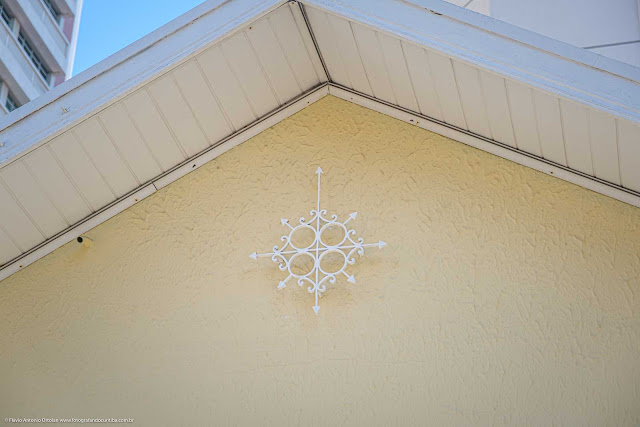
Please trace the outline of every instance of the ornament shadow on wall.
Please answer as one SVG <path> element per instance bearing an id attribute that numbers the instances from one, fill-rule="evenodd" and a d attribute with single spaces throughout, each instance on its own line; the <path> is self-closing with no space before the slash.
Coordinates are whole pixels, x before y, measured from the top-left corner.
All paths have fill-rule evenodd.
<path id="1" fill-rule="evenodd" d="M 367 247 L 383 248 L 387 244 L 381 240 L 376 243 L 365 243 L 362 237 L 356 237 L 356 231 L 347 227 L 348 222 L 356 219 L 358 212 L 352 212 L 344 222 L 338 221 L 338 216 L 334 214 L 328 219 L 326 210 L 321 208 L 321 177 L 324 172 L 319 166 L 316 171 L 318 184 L 317 193 L 317 208 L 310 211 L 311 218 L 307 221 L 303 216 L 296 227 L 290 225 L 288 219 L 281 219 L 282 225 L 290 229 L 288 234 L 284 235 L 280 239 L 283 243 L 281 247 L 277 245 L 272 248 L 273 252 L 265 253 L 254 252 L 249 256 L 255 260 L 260 257 L 271 257 L 272 261 L 278 264 L 279 270 L 288 272 L 288 276 L 278 284 L 277 289 L 284 289 L 289 280 L 295 279 L 300 287 L 308 284 L 308 292 L 314 294 L 315 299 L 314 311 L 317 315 L 320 309 L 318 299 L 326 290 L 327 283 L 335 284 L 338 276 L 344 275 L 350 283 L 356 283 L 355 278 L 346 271 L 348 266 L 356 263 L 355 255 L 363 256 Z"/>

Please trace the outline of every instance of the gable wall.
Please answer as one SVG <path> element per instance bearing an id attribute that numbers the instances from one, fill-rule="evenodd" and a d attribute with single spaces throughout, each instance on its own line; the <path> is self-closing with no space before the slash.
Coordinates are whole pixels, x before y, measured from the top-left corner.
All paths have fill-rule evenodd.
<path id="1" fill-rule="evenodd" d="M 87 233 L 96 243 L 91 249 L 71 242 L 5 280 L 0 284 L 0 379 L 0 414 L 11 417 L 60 416 L 131 417 L 140 425 L 226 424 L 390 424 L 477 425 L 634 425 L 639 423 L 640 339 L 640 210 L 631 206 L 329 96 L 156 193 Z M 284 276 L 269 259 L 250 260 L 250 252 L 270 249 L 283 233 L 280 217 L 296 221 L 315 205 L 315 168 L 324 167 L 323 196 L 327 209 L 342 216 L 359 211 L 354 227 L 366 241 L 386 240 L 385 249 L 368 251 L 351 269 L 358 283 L 354 286 L 341 279 L 327 290 L 318 317 L 311 310 L 312 296 L 293 284 L 277 292 L 276 285 Z"/>

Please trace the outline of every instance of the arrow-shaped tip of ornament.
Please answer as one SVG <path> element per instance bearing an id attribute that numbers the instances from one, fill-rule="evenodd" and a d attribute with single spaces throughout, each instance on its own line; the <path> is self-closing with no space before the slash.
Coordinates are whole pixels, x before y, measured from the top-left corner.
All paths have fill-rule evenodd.
<path id="1" fill-rule="evenodd" d="M 352 275 L 350 276 L 348 276 L 347 281 L 351 283 L 356 283 L 355 277 Z"/>
<path id="2" fill-rule="evenodd" d="M 387 243 L 382 241 L 378 241 L 380 242 L 378 244 L 379 248 L 381 248 L 387 245 Z"/>
<path id="3" fill-rule="evenodd" d="M 321 306 L 314 306 L 312 307 L 316 315 L 318 314 L 320 307 Z"/>
<path id="4" fill-rule="evenodd" d="M 320 167 L 318 167 L 315 173 L 318 174 L 323 174 L 324 172 L 322 168 Z"/>
<path id="5" fill-rule="evenodd" d="M 288 224 L 288 219 L 286 219 L 282 218 L 281 220 L 281 224 L 284 226 Z"/>
<path id="6" fill-rule="evenodd" d="M 286 285 L 284 282 L 280 281 L 278 287 L 277 285 L 277 289 L 281 289 L 287 286 Z"/>
<path id="7" fill-rule="evenodd" d="M 250 257 L 251 258 L 255 260 L 257 260 L 257 252 L 255 252 L 251 254 Z"/>
<path id="8" fill-rule="evenodd" d="M 354 212 L 350 214 L 349 217 L 350 218 L 353 220 L 355 220 L 357 216 L 357 212 Z"/>

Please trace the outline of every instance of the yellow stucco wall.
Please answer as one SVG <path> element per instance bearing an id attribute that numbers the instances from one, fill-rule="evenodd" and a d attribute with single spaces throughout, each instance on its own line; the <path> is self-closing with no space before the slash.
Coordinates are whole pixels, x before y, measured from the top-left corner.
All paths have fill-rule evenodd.
<path id="1" fill-rule="evenodd" d="M 629 425 L 640 425 L 640 210 L 347 102 L 328 97 L 227 153 L 89 232 L 96 245 L 89 249 L 72 242 L 0 283 L 0 417 L 132 417 L 137 425 L 425 425 Z M 359 282 L 354 286 L 341 279 L 326 291 L 319 317 L 311 311 L 312 296 L 293 284 L 278 292 L 275 287 L 283 275 L 269 259 L 253 262 L 247 255 L 276 245 L 283 230 L 279 218 L 299 219 L 315 206 L 317 165 L 324 167 L 323 205 L 342 216 L 358 210 L 356 229 L 367 240 L 389 242 L 384 250 L 372 250 L 351 269 Z"/>

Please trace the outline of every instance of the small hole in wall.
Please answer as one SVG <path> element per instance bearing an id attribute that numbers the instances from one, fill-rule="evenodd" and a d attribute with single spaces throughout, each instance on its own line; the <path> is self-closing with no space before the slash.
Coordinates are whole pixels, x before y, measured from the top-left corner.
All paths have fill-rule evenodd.
<path id="1" fill-rule="evenodd" d="M 555 173 L 552 171 L 548 172 L 552 175 Z"/>
<path id="2" fill-rule="evenodd" d="M 23 265 L 19 265 L 19 268 L 23 268 Z"/>
<path id="3" fill-rule="evenodd" d="M 138 201 L 140 200 L 137 198 L 135 198 L 136 203 Z"/>
<path id="4" fill-rule="evenodd" d="M 196 164 L 194 164 L 193 163 L 192 168 L 195 168 L 196 166 Z"/>

